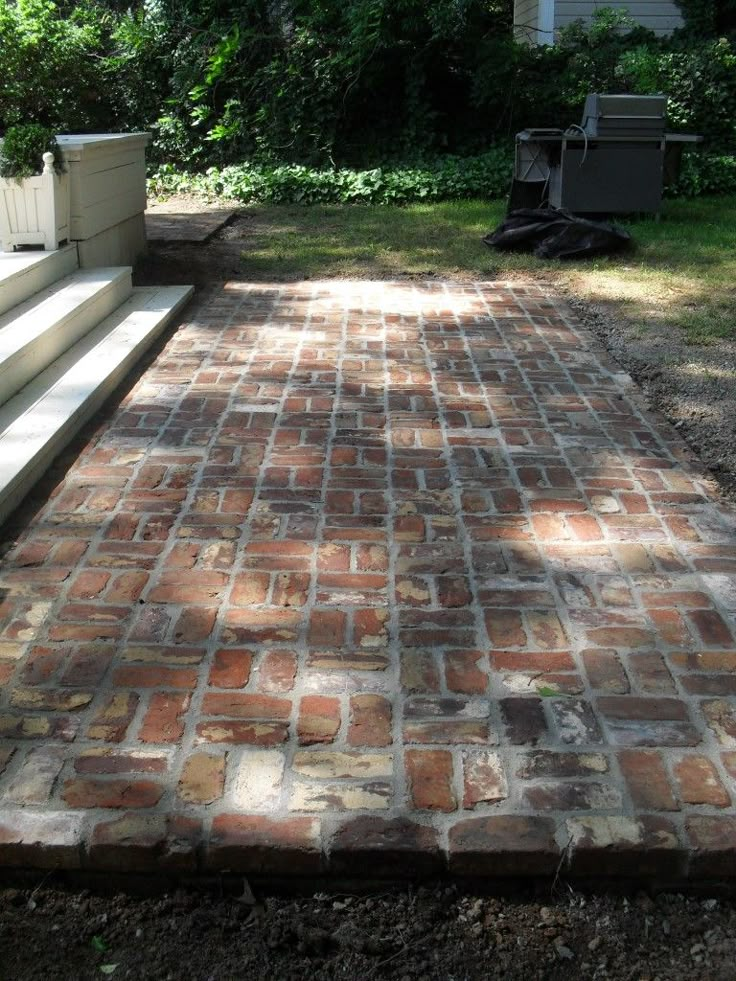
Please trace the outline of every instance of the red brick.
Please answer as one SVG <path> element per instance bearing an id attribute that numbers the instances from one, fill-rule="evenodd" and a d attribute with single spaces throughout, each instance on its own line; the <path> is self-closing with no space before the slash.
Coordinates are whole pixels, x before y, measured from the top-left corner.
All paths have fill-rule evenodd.
<path id="1" fill-rule="evenodd" d="M 392 740 L 391 726 L 392 714 L 391 703 L 382 696 L 371 694 L 364 694 L 351 697 L 350 702 L 350 725 L 348 733 L 348 743 L 353 746 L 386 746 L 391 744 Z"/>
<path id="2" fill-rule="evenodd" d="M 566 529 L 564 520 L 556 515 L 544 514 L 536 514 L 531 517 L 532 525 L 537 536 L 544 541 L 553 541 L 564 540 L 570 537 Z"/>
<path id="3" fill-rule="evenodd" d="M 682 800 L 686 803 L 698 805 L 709 805 L 717 807 L 728 807 L 731 802 L 729 795 L 723 785 L 713 763 L 705 756 L 692 754 L 684 757 L 675 765 L 674 771 L 678 784 L 678 789 Z"/>
<path id="4" fill-rule="evenodd" d="M 316 818 L 308 817 L 294 817 L 283 819 L 236 814 L 223 814 L 214 818 L 205 860 L 207 870 L 226 870 L 231 873 L 267 873 L 284 872 L 290 875 L 313 874 L 319 871 L 321 865 L 320 826 Z"/>
<path id="5" fill-rule="evenodd" d="M 388 569 L 388 551 L 384 546 L 373 544 L 362 544 L 357 546 L 356 555 L 356 566 L 358 570 L 369 572 L 386 572 Z"/>
<path id="6" fill-rule="evenodd" d="M 334 543 L 324 543 L 319 546 L 317 557 L 317 567 L 319 571 L 342 572 L 347 572 L 350 568 L 350 561 L 351 551 L 350 546 Z"/>
<path id="7" fill-rule="evenodd" d="M 105 588 L 111 576 L 109 572 L 94 570 L 83 570 L 76 577 L 67 594 L 70 599 L 91 599 L 100 595 Z"/>
<path id="8" fill-rule="evenodd" d="M 731 647 L 734 643 L 734 638 L 722 617 L 715 610 L 698 610 L 688 613 L 689 620 L 693 623 L 705 644 L 718 647 Z"/>
<path id="9" fill-rule="evenodd" d="M 287 719 L 291 712 L 291 701 L 287 699 L 280 699 L 269 695 L 236 693 L 229 694 L 213 693 L 206 693 L 202 703 L 202 714 L 207 715 L 213 715 L 231 718 L 260 719 Z"/>
<path id="10" fill-rule="evenodd" d="M 0 819 L 0 862 L 4 867 L 41 868 L 53 870 L 61 868 L 78 869 L 81 863 L 81 851 L 84 815 L 57 810 L 34 812 L 24 808 L 12 809 L 4 808 Z"/>
<path id="11" fill-rule="evenodd" d="M 78 623 L 74 624 L 53 625 L 49 630 L 49 639 L 53 641 L 93 641 L 105 639 L 118 639 L 122 636 L 123 628 L 119 624 L 103 623 L 97 623 L 90 625 Z"/>
<path id="12" fill-rule="evenodd" d="M 388 641 L 387 623 L 390 615 L 386 609 L 376 609 L 370 608 L 356 610 L 354 614 L 354 643 L 361 648 L 380 648 L 385 646 Z"/>
<path id="13" fill-rule="evenodd" d="M 139 667 L 124 667 L 117 670 L 114 675 L 115 686 L 137 688 L 156 688 L 195 689 L 197 682 L 197 673 L 195 669 L 181 668 L 167 668 L 155 666 L 143 666 Z"/>
<path id="14" fill-rule="evenodd" d="M 207 640 L 213 630 L 217 616 L 218 608 L 198 607 L 188 607 L 183 610 L 176 624 L 174 635 L 176 643 L 194 643 Z"/>
<path id="15" fill-rule="evenodd" d="M 635 808 L 643 810 L 676 811 L 679 807 L 673 795 L 660 752 L 653 750 L 621 750 L 618 755 L 619 764 Z"/>
<path id="16" fill-rule="evenodd" d="M 229 644 L 293 641 L 297 638 L 303 615 L 297 610 L 278 608 L 268 608 L 259 610 L 244 608 L 228 610 L 225 617 L 225 627 L 222 633 L 222 640 Z"/>
<path id="17" fill-rule="evenodd" d="M 336 610 L 316 609 L 310 615 L 308 641 L 311 645 L 342 648 L 345 643 L 345 634 L 347 618 L 345 613 Z"/>
<path id="18" fill-rule="evenodd" d="M 621 792 L 611 784 L 592 781 L 580 782 L 564 781 L 551 783 L 538 783 L 524 787 L 522 791 L 522 807 L 536 812 L 555 811 L 620 810 L 622 806 Z"/>
<path id="19" fill-rule="evenodd" d="M 91 739 L 98 739 L 110 742 L 120 742 L 125 738 L 130 724 L 134 717 L 139 700 L 139 695 L 134 692 L 117 692 L 107 698 L 104 704 L 98 710 L 94 716 L 87 730 L 87 736 Z"/>
<path id="20" fill-rule="evenodd" d="M 477 876 L 486 874 L 494 876 L 527 874 L 546 875 L 554 872 L 559 862 L 559 851 L 555 839 L 555 824 L 551 819 L 537 816 L 528 817 L 509 815 L 488 817 L 475 817 L 459 821 L 449 831 L 449 867 L 452 874 Z"/>
<path id="21" fill-rule="evenodd" d="M 309 695 L 302 698 L 300 703 L 297 733 L 299 745 L 308 745 L 333 742 L 338 732 L 340 725 L 340 703 L 338 698 L 317 695 Z"/>
<path id="22" fill-rule="evenodd" d="M 41 684 L 50 680 L 62 660 L 62 652 L 57 648 L 42 646 L 33 646 L 29 652 L 22 670 L 22 680 L 29 684 Z"/>
<path id="23" fill-rule="evenodd" d="M 520 779 L 586 777 L 598 775 L 609 771 L 608 760 L 602 754 L 586 752 L 559 752 L 543 750 L 537 750 L 524 754 L 520 759 L 515 775 Z"/>
<path id="24" fill-rule="evenodd" d="M 513 745 L 534 745 L 547 734 L 547 726 L 542 707 L 541 700 L 537 698 L 506 698 L 501 700 L 502 715 L 505 723 L 507 740 Z"/>
<path id="25" fill-rule="evenodd" d="M 479 804 L 495 803 L 504 799 L 508 796 L 508 787 L 502 763 L 497 753 L 476 750 L 463 752 L 463 780 L 464 784 L 463 807 L 470 810 Z"/>
<path id="26" fill-rule="evenodd" d="M 198 569 L 190 572 L 183 570 L 161 573 L 148 595 L 148 601 L 158 603 L 193 604 L 207 604 L 220 598 L 227 583 L 227 577 L 222 573 L 205 571 Z"/>
<path id="27" fill-rule="evenodd" d="M 736 706 L 724 699 L 701 701 L 701 709 L 709 726 L 718 742 L 724 747 L 736 748 Z"/>
<path id="28" fill-rule="evenodd" d="M 406 750 L 405 761 L 411 797 L 412 807 L 419 809 L 450 812 L 456 809 L 457 803 L 453 789 L 453 763 L 451 753 L 443 750 Z"/>
<path id="29" fill-rule="evenodd" d="M 270 576 L 266 573 L 250 572 L 236 576 L 231 595 L 231 602 L 236 605 L 248 606 L 266 603 L 270 582 Z"/>
<path id="30" fill-rule="evenodd" d="M 485 656 L 479 651 L 450 651 L 445 654 L 445 674 L 447 686 L 450 691 L 466 694 L 484 694 L 488 686 L 488 673 L 480 666 L 485 664 Z"/>
<path id="31" fill-rule="evenodd" d="M 438 668 L 432 652 L 428 651 L 402 651 L 400 659 L 400 673 L 402 690 L 410 692 L 435 692 L 439 690 L 440 680 Z"/>
<path id="32" fill-rule="evenodd" d="M 123 622 L 130 615 L 130 609 L 126 606 L 114 606 L 91 602 L 89 603 L 81 603 L 67 604 L 62 607 L 58 614 L 59 619 L 66 620 L 111 623 Z"/>
<path id="33" fill-rule="evenodd" d="M 155 806 L 163 795 L 163 786 L 148 780 L 131 781 L 127 780 L 96 780 L 79 778 L 65 781 L 62 797 L 70 807 L 89 808 L 101 807 L 114 808 L 145 808 Z"/>
<path id="34" fill-rule="evenodd" d="M 544 651 L 517 652 L 513 651 L 493 651 L 490 655 L 492 667 L 498 671 L 530 672 L 535 674 L 552 671 L 574 671 L 575 665 L 570 653 L 561 651 L 552 652 Z"/>
<path id="35" fill-rule="evenodd" d="M 400 541 L 421 542 L 425 540 L 425 525 L 422 517 L 415 515 L 397 516 L 394 521 L 394 537 L 396 541 Z"/>
<path id="36" fill-rule="evenodd" d="M 690 862 L 690 875 L 692 879 L 705 878 L 717 881 L 736 877 L 736 817 L 721 815 L 716 816 L 691 814 L 686 818 L 685 825 L 693 852 Z"/>
<path id="37" fill-rule="evenodd" d="M 294 607 L 301 607 L 306 604 L 311 580 L 309 574 L 291 573 L 280 573 L 275 578 L 272 603 L 277 606 Z"/>
<path id="38" fill-rule="evenodd" d="M 137 602 L 148 582 L 149 576 L 147 572 L 128 572 L 116 576 L 106 592 L 105 598 L 111 602 Z"/>
<path id="39" fill-rule="evenodd" d="M 24 806 L 36 804 L 46 804 L 50 797 L 56 780 L 60 773 L 64 763 L 64 748 L 56 746 L 44 746 L 29 750 L 20 767 L 6 786 L 3 795 L 3 800 Z"/>
<path id="40" fill-rule="evenodd" d="M 177 794 L 184 801 L 194 804 L 210 804 L 222 797 L 224 787 L 226 758 L 222 755 L 213 755 L 203 752 L 198 752 L 189 756 L 186 760 L 178 783 Z"/>
<path id="41" fill-rule="evenodd" d="M 628 657 L 627 662 L 631 676 L 643 693 L 664 695 L 674 693 L 676 689 L 672 676 L 661 655 L 655 652 L 649 652 L 640 654 L 633 654 Z"/>
<path id="42" fill-rule="evenodd" d="M 595 541 L 600 540 L 604 537 L 596 519 L 592 515 L 582 514 L 575 514 L 566 516 L 566 520 L 575 538 L 581 541 Z"/>
<path id="43" fill-rule="evenodd" d="M 568 819 L 565 823 L 569 866 L 573 874 L 587 877 L 596 876 L 663 878 L 676 881 L 684 876 L 683 855 L 676 827 L 670 820 L 659 815 L 641 815 L 635 818 L 618 815 L 608 816 L 586 815 Z"/>
<path id="44" fill-rule="evenodd" d="M 619 697 L 602 697 L 597 700 L 597 704 L 600 710 L 605 716 L 615 719 L 650 720 L 670 720 L 687 721 L 689 716 L 686 704 L 682 700 L 671 698 L 656 698 L 628 696 Z"/>
<path id="45" fill-rule="evenodd" d="M 222 507 L 222 511 L 226 513 L 230 512 L 235 513 L 244 517 L 246 516 L 252 503 L 254 495 L 252 491 L 227 489 L 223 493 Z"/>
<path id="46" fill-rule="evenodd" d="M 139 811 L 127 813 L 110 821 L 98 821 L 94 827 L 89 846 L 89 863 L 93 869 L 118 871 L 128 874 L 132 872 L 149 872 L 158 873 L 163 869 L 169 869 L 193 871 L 196 867 L 196 849 L 201 837 L 201 824 L 198 820 L 183 816 L 143 813 Z"/>
<path id="47" fill-rule="evenodd" d="M 435 876 L 442 872 L 443 865 L 437 830 L 424 824 L 413 823 L 404 817 L 389 819 L 371 816 L 363 816 L 347 821 L 339 827 L 332 841 L 329 855 L 331 871 L 341 874 L 347 873 L 364 875 L 367 869 L 371 875 L 385 876 L 393 880 L 399 874 L 414 877 L 419 874 Z"/>
<path id="48" fill-rule="evenodd" d="M 152 773 L 166 773 L 168 765 L 168 756 L 148 750 L 141 750 L 135 751 L 104 749 L 100 748 L 83 751 L 74 761 L 74 768 L 77 773 L 86 774 Z"/>
<path id="49" fill-rule="evenodd" d="M 69 712 L 78 711 L 87 707 L 92 700 L 94 692 L 76 689 L 29 687 L 15 687 L 12 692 L 9 704 L 15 708 L 52 712 Z"/>
<path id="50" fill-rule="evenodd" d="M 438 601 L 440 606 L 451 608 L 456 607 L 463 607 L 469 605 L 472 601 L 472 596 L 470 592 L 467 579 L 444 576 L 440 576 L 437 580 Z"/>
<path id="51" fill-rule="evenodd" d="M 608 627 L 600 627 L 586 630 L 588 641 L 601 647 L 612 648 L 618 651 L 654 645 L 655 637 L 651 631 L 636 627 L 610 626 Z"/>
<path id="52" fill-rule="evenodd" d="M 210 686 L 229 689 L 242 688 L 247 685 L 250 676 L 253 654 L 250 650 L 239 649 L 218 649 L 215 654 L 207 682 Z"/>
<path id="53" fill-rule="evenodd" d="M 255 721 L 235 721 L 219 720 L 199 723 L 196 727 L 198 741 L 220 744 L 245 744 L 261 746 L 275 746 L 286 741 L 289 734 L 289 727 L 287 722 Z"/>
<path id="54" fill-rule="evenodd" d="M 512 610 L 494 609 L 485 611 L 485 623 L 492 646 L 501 648 L 516 647 L 526 646 L 527 638 L 522 626 L 522 616 L 520 612 Z"/>
<path id="55" fill-rule="evenodd" d="M 100 644 L 93 644 L 80 646 L 65 662 L 66 665 L 60 679 L 63 685 L 76 686 L 93 686 L 99 684 L 104 677 L 115 655 L 115 650 L 112 646 Z"/>
<path id="56" fill-rule="evenodd" d="M 606 692 L 613 694 L 625 694 L 629 692 L 629 683 L 625 671 L 615 650 L 605 649 L 589 649 L 582 652 L 583 661 L 590 685 L 594 690 Z"/>
<path id="57" fill-rule="evenodd" d="M 177 743 L 185 730 L 182 717 L 189 707 L 190 703 L 190 695 L 175 693 L 161 692 L 152 694 L 149 706 L 144 718 L 139 737 L 141 741 L 149 743 Z"/>

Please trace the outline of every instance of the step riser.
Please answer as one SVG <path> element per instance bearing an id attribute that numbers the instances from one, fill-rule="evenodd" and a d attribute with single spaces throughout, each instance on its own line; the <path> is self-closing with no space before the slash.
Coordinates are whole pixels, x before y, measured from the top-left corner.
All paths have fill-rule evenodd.
<path id="1" fill-rule="evenodd" d="M 156 303 L 146 321 L 124 327 L 117 332 L 103 323 L 79 343 L 85 350 L 74 365 L 74 351 L 67 352 L 59 364 L 70 363 L 69 371 L 59 380 L 51 379 L 51 391 L 44 404 L 40 396 L 35 403 L 38 416 L 31 418 L 33 407 L 19 414 L 18 421 L 8 426 L 7 417 L 15 403 L 8 403 L 0 412 L 0 478 L 0 524 L 10 515 L 57 456 L 112 393 L 131 369 L 187 302 L 192 288 L 172 287 L 155 290 L 135 290 L 131 304 L 140 296 L 155 295 Z M 42 388 L 45 379 L 41 377 L 14 401 L 25 399 L 33 404 L 35 386 Z M 100 382 L 84 394 L 84 379 L 97 378 Z M 114 336 L 115 344 L 102 350 L 105 340 Z M 46 374 L 54 373 L 56 367 L 51 365 Z"/>
<path id="2" fill-rule="evenodd" d="M 78 267 L 78 258 L 76 248 L 72 246 L 50 253 L 40 254 L 38 261 L 28 267 L 21 266 L 21 262 L 26 256 L 6 255 L 0 264 L 0 271 L 4 272 L 6 267 L 11 270 L 15 264 L 19 265 L 17 272 L 12 272 L 0 279 L 0 316 L 58 280 L 74 272 Z"/>
<path id="3" fill-rule="evenodd" d="M 11 356 L 0 362 L 0 405 L 4 404 L 93 328 L 109 315 L 130 296 L 132 290 L 131 273 L 127 270 L 106 287 L 68 309 L 60 312 L 59 319 L 40 336 L 32 340 Z"/>

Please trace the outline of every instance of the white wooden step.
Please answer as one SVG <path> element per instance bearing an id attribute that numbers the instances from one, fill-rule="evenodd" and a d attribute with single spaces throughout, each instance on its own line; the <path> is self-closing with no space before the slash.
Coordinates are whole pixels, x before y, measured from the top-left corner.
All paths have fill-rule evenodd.
<path id="1" fill-rule="evenodd" d="M 0 406 L 111 313 L 131 295 L 131 267 L 123 266 L 76 271 L 0 317 Z"/>
<path id="2" fill-rule="evenodd" d="M 112 315 L 90 332 L 0 409 L 0 522 L 4 521 L 75 434 L 101 405 L 190 297 L 194 289 L 188 286 L 135 288 L 129 299 Z"/>
<path id="3" fill-rule="evenodd" d="M 53 252 L 30 251 L 0 252 L 0 315 L 26 300 L 34 294 L 73 272 L 78 266 L 77 245 L 71 244 Z"/>

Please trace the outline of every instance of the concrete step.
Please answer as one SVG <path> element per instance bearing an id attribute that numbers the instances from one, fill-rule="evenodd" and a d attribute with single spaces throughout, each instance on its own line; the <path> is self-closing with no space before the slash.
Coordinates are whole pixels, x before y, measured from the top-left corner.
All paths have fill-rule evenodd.
<path id="1" fill-rule="evenodd" d="M 36 294 L 0 317 L 0 406 L 111 313 L 132 294 L 131 267 L 124 266 L 77 271 Z"/>
<path id="2" fill-rule="evenodd" d="M 109 396 L 136 362 L 186 302 L 194 290 L 191 286 L 137 288 L 123 305 L 80 340 L 0 408 L 0 522 L 4 521 L 75 434 Z"/>
<path id="3" fill-rule="evenodd" d="M 74 272 L 78 267 L 78 259 L 76 246 L 72 244 L 52 252 L 29 251 L 7 252 L 0 252 L 0 316 L 58 280 Z"/>

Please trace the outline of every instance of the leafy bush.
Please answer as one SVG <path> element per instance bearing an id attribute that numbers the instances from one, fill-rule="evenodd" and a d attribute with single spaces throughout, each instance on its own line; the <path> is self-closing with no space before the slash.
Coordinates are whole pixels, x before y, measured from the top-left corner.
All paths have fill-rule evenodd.
<path id="1" fill-rule="evenodd" d="M 680 175 L 676 184 L 666 190 L 669 197 L 691 197 L 710 194 L 736 194 L 736 155 L 721 155 L 699 151 L 684 154 Z"/>
<path id="2" fill-rule="evenodd" d="M 736 28 L 736 0 L 680 0 L 688 27 L 671 38 L 660 38 L 634 24 L 621 10 L 599 9 L 589 25 L 579 22 L 562 31 L 555 46 L 530 47 L 513 42 L 509 0 L 231 0 L 0 0 L 0 130 L 22 122 L 38 122 L 59 132 L 128 129 L 153 129 L 152 165 L 174 164 L 190 172 L 218 168 L 203 181 L 231 186 L 241 197 L 267 200 L 408 200 L 504 190 L 509 175 L 507 153 L 487 148 L 507 145 L 515 132 L 527 126 L 566 126 L 579 120 L 585 94 L 595 91 L 668 92 L 671 128 L 704 133 L 709 153 L 736 154 L 736 48 L 734 35 L 718 34 Z M 712 187 L 713 179 L 689 163 L 689 189 Z M 174 180 L 173 172 L 161 168 L 161 179 Z M 501 178 L 495 162 L 506 154 Z"/>
<path id="3" fill-rule="evenodd" d="M 58 130 L 94 129 L 105 124 L 105 120 L 114 114 L 106 99 L 104 48 L 105 29 L 112 15 L 90 0 L 73 3 L 60 2 L 56 4 L 50 0 L 0 0 L 0 130 L 21 123 L 36 122 Z"/>
<path id="4" fill-rule="evenodd" d="M 500 198 L 508 194 L 512 165 L 512 153 L 509 145 L 500 145 L 485 154 L 469 158 L 447 157 L 421 167 L 376 168 L 369 170 L 339 169 L 334 170 L 314 169 L 299 165 L 264 166 L 252 163 L 209 169 L 203 174 L 181 172 L 171 165 L 163 165 L 148 183 L 151 194 L 191 192 L 212 196 L 224 196 L 245 203 L 388 203 L 401 204 L 423 200 L 430 201 L 464 198 Z"/>
<path id="5" fill-rule="evenodd" d="M 55 157 L 55 166 L 58 171 L 62 167 L 59 149 L 53 130 L 35 123 L 11 127 L 7 130 L 0 146 L 0 177 L 19 180 L 41 173 L 43 166 L 43 153 L 52 152 Z"/>

